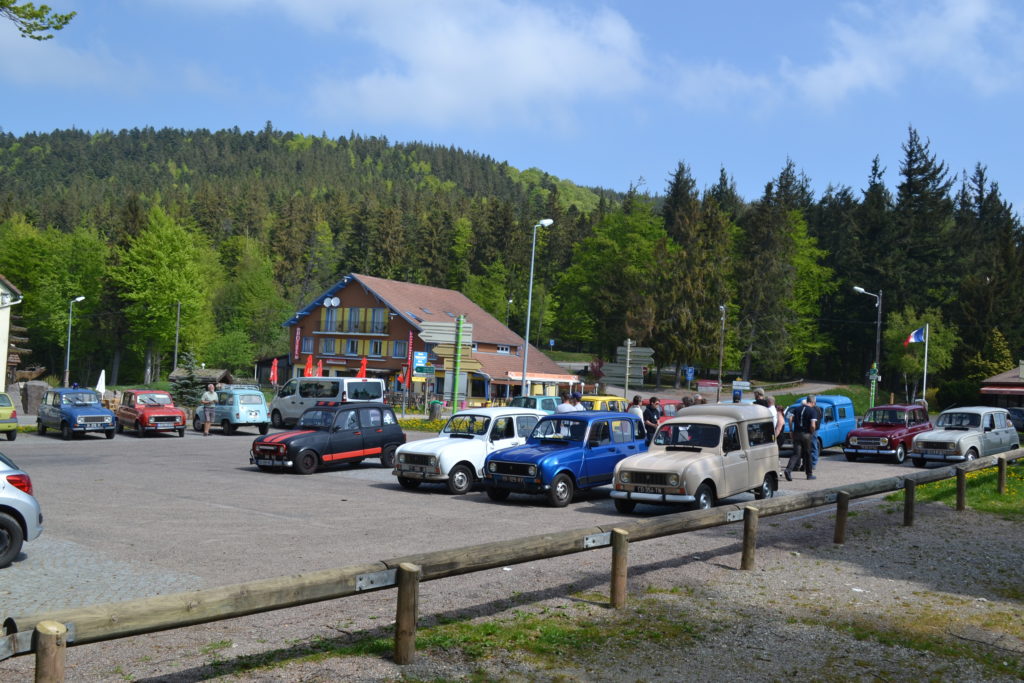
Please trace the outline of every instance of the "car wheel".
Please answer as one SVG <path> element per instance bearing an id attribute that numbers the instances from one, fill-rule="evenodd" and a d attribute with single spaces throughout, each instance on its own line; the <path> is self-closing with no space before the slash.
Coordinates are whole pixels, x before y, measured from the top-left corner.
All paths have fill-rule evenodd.
<path id="1" fill-rule="evenodd" d="M 18 432 L 16 428 L 15 430 L 8 431 L 6 435 L 7 439 L 7 440 L 12 441 L 16 440 Z"/>
<path id="2" fill-rule="evenodd" d="M 422 480 L 408 478 L 399 476 L 397 479 L 400 486 L 405 489 L 410 490 L 416 489 L 420 484 Z"/>
<path id="3" fill-rule="evenodd" d="M 184 427 L 181 427 L 176 430 L 178 437 L 184 437 L 185 435 L 185 431 L 186 431 Z"/>
<path id="4" fill-rule="evenodd" d="M 280 429 L 284 427 L 284 423 L 281 415 L 278 410 L 273 410 L 271 417 L 271 422 L 274 427 Z"/>
<path id="5" fill-rule="evenodd" d="M 465 465 L 457 465 L 450 470 L 447 485 L 448 490 L 451 494 L 460 495 L 468 493 L 472 487 L 474 479 L 473 474 Z"/>
<path id="6" fill-rule="evenodd" d="M 116 433 L 114 429 L 110 429 L 108 430 L 104 430 L 104 432 L 105 438 L 109 440 L 114 438 Z"/>
<path id="7" fill-rule="evenodd" d="M 965 458 L 967 462 L 973 461 L 978 458 L 978 453 L 976 449 L 972 448 L 967 451 Z"/>
<path id="8" fill-rule="evenodd" d="M 123 433 L 123 423 L 119 422 L 118 423 L 115 428 L 118 434 L 119 433 Z"/>
<path id="9" fill-rule="evenodd" d="M 621 499 L 614 499 L 614 506 L 618 512 L 627 514 L 633 512 L 636 506 L 636 502 L 631 500 Z"/>
<path id="10" fill-rule="evenodd" d="M 11 564 L 20 552 L 24 540 L 22 528 L 18 522 L 11 516 L 0 512 L 0 568 L 4 568 Z"/>
<path id="11" fill-rule="evenodd" d="M 860 456 L 858 454 L 846 452 L 844 454 L 847 461 L 852 462 L 856 462 Z"/>
<path id="12" fill-rule="evenodd" d="M 548 492 L 548 500 L 550 505 L 554 507 L 565 507 L 571 502 L 574 494 L 574 487 L 572 479 L 566 473 L 560 473 L 552 481 L 551 487 Z"/>
<path id="13" fill-rule="evenodd" d="M 294 462 L 294 468 L 297 473 L 305 475 L 313 474 L 317 469 L 319 462 L 319 457 L 314 451 L 306 450 L 299 453 Z"/>
<path id="14" fill-rule="evenodd" d="M 510 490 L 498 488 L 491 486 L 493 487 L 487 487 L 486 492 L 487 495 L 490 500 L 498 502 L 506 500 L 510 494 Z"/>
<path id="15" fill-rule="evenodd" d="M 61 423 L 60 432 L 61 430 L 61 438 L 66 441 L 71 440 L 73 435 L 72 431 L 69 424 L 65 421 Z"/>
<path id="16" fill-rule="evenodd" d="M 267 423 L 261 423 L 258 428 L 259 430 L 259 434 L 261 435 L 265 435 L 268 433 L 269 429 L 269 424 Z"/>
<path id="17" fill-rule="evenodd" d="M 395 464 L 395 458 L 396 446 L 392 444 L 385 447 L 384 448 L 380 456 L 380 464 L 385 467 L 393 468 Z"/>
<path id="18" fill-rule="evenodd" d="M 221 424 L 223 434 L 228 435 L 232 435 L 235 431 L 235 426 L 230 421 L 225 419 Z"/>
<path id="19" fill-rule="evenodd" d="M 923 458 L 916 458 L 915 456 L 912 460 L 914 466 L 918 468 L 922 468 L 926 467 L 926 460 Z"/>
<path id="20" fill-rule="evenodd" d="M 199 432 L 203 432 L 203 424 L 200 420 L 198 414 L 193 417 L 193 427 L 194 431 Z"/>
<path id="21" fill-rule="evenodd" d="M 137 420 L 134 424 L 135 435 L 138 437 L 142 437 L 147 436 L 141 425 Z"/>
<path id="22" fill-rule="evenodd" d="M 694 509 L 703 510 L 711 509 L 715 503 L 713 491 L 709 485 L 705 483 L 699 486 L 695 494 Z"/>
<path id="23" fill-rule="evenodd" d="M 39 435 L 45 435 L 47 430 L 47 429 L 43 424 L 41 420 L 37 420 L 37 431 Z"/>
<path id="24" fill-rule="evenodd" d="M 774 480 L 771 474 L 767 472 L 760 486 L 753 491 L 755 499 L 760 500 L 770 498 L 774 496 L 775 488 Z"/>
<path id="25" fill-rule="evenodd" d="M 906 453 L 904 445 L 901 442 L 898 446 L 894 457 L 896 464 L 904 464 L 906 457 Z"/>

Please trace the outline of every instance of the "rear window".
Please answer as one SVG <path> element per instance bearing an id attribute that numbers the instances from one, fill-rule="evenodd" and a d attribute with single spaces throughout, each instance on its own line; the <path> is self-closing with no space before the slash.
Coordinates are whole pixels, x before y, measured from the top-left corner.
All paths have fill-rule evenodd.
<path id="1" fill-rule="evenodd" d="M 377 382 L 355 382 L 347 384 L 348 400 L 363 401 L 376 400 L 382 398 L 382 385 Z"/>
<path id="2" fill-rule="evenodd" d="M 11 400 L 9 396 L 5 394 L 0 393 L 0 406 L 5 407 L 9 407 L 13 405 Z"/>
<path id="3" fill-rule="evenodd" d="M 243 394 L 238 397 L 239 404 L 244 405 L 264 405 L 264 398 L 262 395 L 252 394 Z"/>

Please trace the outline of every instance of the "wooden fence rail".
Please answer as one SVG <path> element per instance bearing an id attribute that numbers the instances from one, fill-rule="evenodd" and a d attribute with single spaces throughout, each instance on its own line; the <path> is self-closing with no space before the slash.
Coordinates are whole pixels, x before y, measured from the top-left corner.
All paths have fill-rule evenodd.
<path id="1" fill-rule="evenodd" d="M 743 521 L 756 532 L 756 519 L 838 503 L 841 492 L 844 504 L 850 499 L 903 490 L 924 483 L 964 476 L 968 472 L 988 468 L 1024 457 L 1024 450 L 941 468 L 911 471 L 897 476 L 835 488 L 649 518 L 589 527 L 400 557 L 371 563 L 248 582 L 216 588 L 30 615 L 11 615 L 4 620 L 0 648 L 0 659 L 38 652 L 32 633 L 44 621 L 66 625 L 65 644 L 73 646 L 161 631 L 340 598 L 363 592 L 396 587 L 401 568 L 407 574 L 418 568 L 418 581 L 426 581 L 612 546 L 614 532 L 618 544 L 631 543 Z M 746 563 L 753 567 L 754 538 L 744 540 Z M 625 567 L 617 566 L 618 584 L 624 583 Z M 616 558 L 625 558 L 622 546 Z M 624 595 L 615 596 L 624 603 Z M 403 650 L 403 659 L 411 655 Z"/>

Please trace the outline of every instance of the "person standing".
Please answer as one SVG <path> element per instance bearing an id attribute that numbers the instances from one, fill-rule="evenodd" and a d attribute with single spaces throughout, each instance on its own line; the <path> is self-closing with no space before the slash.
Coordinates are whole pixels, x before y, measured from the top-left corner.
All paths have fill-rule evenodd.
<path id="1" fill-rule="evenodd" d="M 200 400 L 203 412 L 203 436 L 209 436 L 210 429 L 215 416 L 215 405 L 217 401 L 217 396 L 214 383 L 207 384 L 207 390 L 201 396 Z"/>
<path id="2" fill-rule="evenodd" d="M 644 418 L 644 409 L 642 405 L 642 400 L 639 395 L 635 395 L 632 400 L 632 401 L 627 410 L 629 414 L 633 415 L 639 419 L 641 427 L 645 432 L 644 437 L 646 434 L 646 430 L 643 426 Z"/>
<path id="3" fill-rule="evenodd" d="M 565 401 L 556 407 L 556 413 L 568 413 L 582 411 L 586 409 L 580 404 L 580 399 L 582 398 L 582 394 L 578 392 L 572 392 L 566 396 Z"/>
<path id="4" fill-rule="evenodd" d="M 659 407 L 660 403 L 658 397 L 651 397 L 648 402 L 648 406 L 643 412 L 643 422 L 646 432 L 645 439 L 648 446 L 649 446 L 655 435 L 661 415 Z"/>
<path id="5" fill-rule="evenodd" d="M 772 413 L 774 418 L 774 432 L 775 440 L 777 441 L 785 426 L 785 417 L 783 412 L 776 404 L 775 397 L 772 396 L 767 397 L 768 407 Z"/>
<path id="6" fill-rule="evenodd" d="M 754 389 L 754 397 L 753 403 L 757 405 L 761 405 L 765 407 L 772 407 L 765 395 L 765 392 L 763 388 L 759 387 Z"/>
<path id="7" fill-rule="evenodd" d="M 787 481 L 792 481 L 792 472 L 803 460 L 802 465 L 808 479 L 815 479 L 811 455 L 811 440 L 817 427 L 818 415 L 815 405 L 816 397 L 812 395 L 807 400 L 790 413 L 790 427 L 793 445 L 792 453 L 784 472 Z"/>

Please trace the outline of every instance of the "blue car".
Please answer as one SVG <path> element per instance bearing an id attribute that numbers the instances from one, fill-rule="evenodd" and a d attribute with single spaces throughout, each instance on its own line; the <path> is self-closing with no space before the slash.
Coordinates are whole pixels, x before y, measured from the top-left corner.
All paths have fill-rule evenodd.
<path id="1" fill-rule="evenodd" d="M 231 435 L 240 427 L 253 426 L 257 427 L 261 435 L 267 434 L 270 426 L 270 420 L 265 397 L 257 385 L 226 385 L 217 391 L 217 400 L 213 425 L 219 425 L 225 435 Z M 203 430 L 202 409 L 196 411 L 193 421 L 193 429 L 198 432 Z"/>
<path id="2" fill-rule="evenodd" d="M 545 416 L 537 424 L 524 445 L 492 452 L 485 460 L 484 481 L 489 499 L 497 501 L 505 500 L 512 492 L 545 495 L 553 507 L 564 507 L 570 503 L 576 491 L 611 484 L 616 463 L 625 458 L 647 450 L 640 420 L 633 415 L 616 412 L 583 411 Z"/>
<path id="3" fill-rule="evenodd" d="M 852 400 L 847 396 L 818 394 L 816 398 L 816 405 L 823 415 L 817 434 L 817 439 L 819 443 L 819 452 L 829 448 L 843 445 L 850 431 L 857 427 Z M 790 413 L 807 397 L 800 397 L 785 412 L 787 421 L 784 431 L 779 437 L 779 447 L 792 446 L 789 436 L 790 427 L 789 423 Z"/>
<path id="4" fill-rule="evenodd" d="M 49 428 L 59 430 L 63 440 L 69 440 L 75 435 L 83 435 L 88 432 L 102 432 L 107 439 L 113 439 L 116 433 L 117 419 L 113 412 L 102 405 L 99 395 L 93 389 L 77 388 L 52 388 L 45 393 L 38 411 L 37 430 L 40 435 L 44 435 Z"/>

